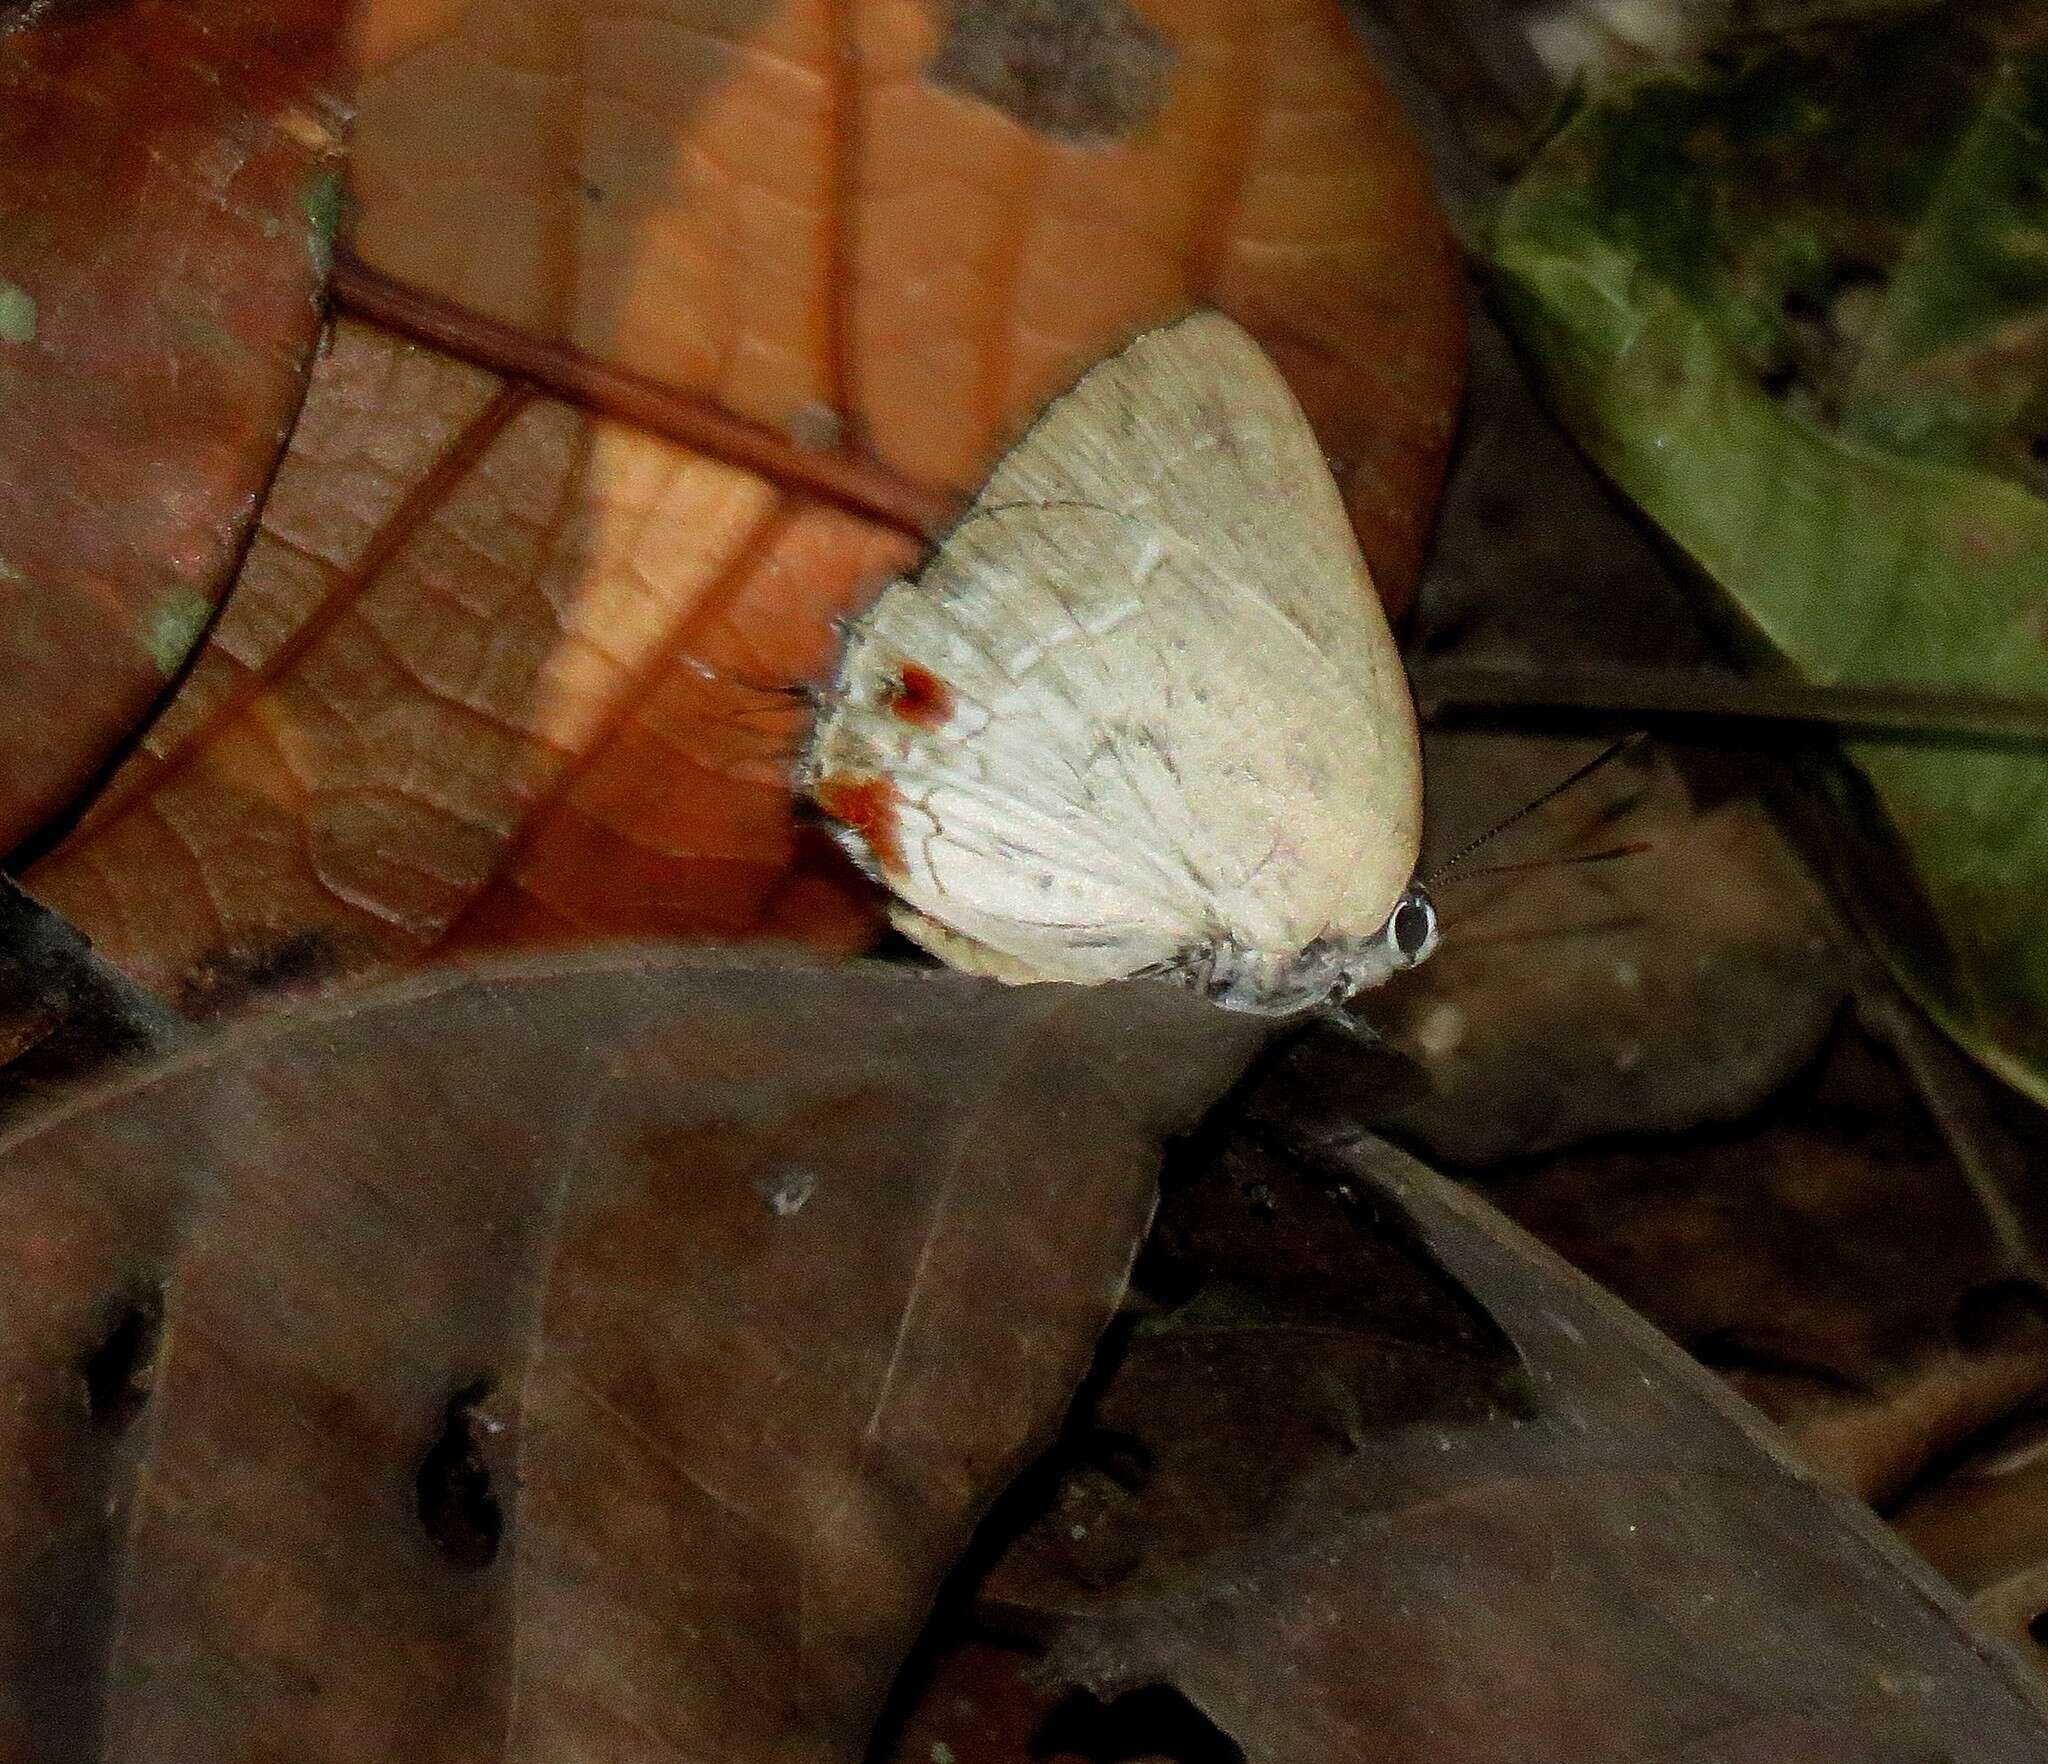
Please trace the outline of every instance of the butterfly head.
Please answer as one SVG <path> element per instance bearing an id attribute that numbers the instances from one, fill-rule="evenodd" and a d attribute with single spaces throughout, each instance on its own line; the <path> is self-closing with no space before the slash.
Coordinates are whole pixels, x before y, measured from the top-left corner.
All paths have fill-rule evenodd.
<path id="1" fill-rule="evenodd" d="M 1385 983 L 1392 975 L 1417 965 L 1435 951 L 1439 936 L 1436 912 L 1428 893 L 1419 883 L 1409 885 L 1380 929 L 1367 936 L 1322 935 L 1298 950 L 1278 953 L 1245 947 L 1228 938 L 1184 956 L 1165 970 L 1225 1007 L 1262 1015 L 1285 1016 L 1316 1009 Z"/>
<path id="2" fill-rule="evenodd" d="M 1389 974 L 1418 965 L 1433 953 L 1439 941 L 1438 919 L 1429 893 L 1421 883 L 1411 883 L 1398 902 L 1378 940 L 1385 948 Z"/>

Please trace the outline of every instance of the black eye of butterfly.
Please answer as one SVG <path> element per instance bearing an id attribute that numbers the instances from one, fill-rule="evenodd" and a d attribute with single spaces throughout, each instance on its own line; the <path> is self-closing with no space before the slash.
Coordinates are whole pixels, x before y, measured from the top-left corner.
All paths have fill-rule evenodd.
<path id="1" fill-rule="evenodd" d="M 1426 950 L 1434 930 L 1434 910 L 1426 899 L 1411 895 L 1398 906 L 1394 914 L 1392 928 L 1394 944 L 1399 953 L 1412 961 L 1418 958 Z"/>

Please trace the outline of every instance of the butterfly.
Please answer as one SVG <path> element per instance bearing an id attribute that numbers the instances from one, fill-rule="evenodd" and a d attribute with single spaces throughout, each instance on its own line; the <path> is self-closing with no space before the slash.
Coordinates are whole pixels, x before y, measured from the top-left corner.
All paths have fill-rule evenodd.
<path id="1" fill-rule="evenodd" d="M 1307 419 L 1277 368 L 1237 322 L 1206 309 L 1140 334 L 1045 407 L 918 573 L 892 581 L 846 629 L 836 677 L 821 694 L 798 778 L 860 865 L 892 891 L 891 919 L 906 936 L 955 967 L 1016 983 L 1172 976 L 1230 1008 L 1282 1016 L 1340 1000 L 1428 957 L 1438 940 L 1434 907 L 1416 878 L 1423 785 L 1415 708 L 1392 636 L 1337 488 Z"/>

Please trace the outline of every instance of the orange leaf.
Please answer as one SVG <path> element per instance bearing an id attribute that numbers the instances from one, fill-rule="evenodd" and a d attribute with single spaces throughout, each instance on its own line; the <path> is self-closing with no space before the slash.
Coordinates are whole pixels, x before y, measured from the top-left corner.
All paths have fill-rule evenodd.
<path id="1" fill-rule="evenodd" d="M 233 604 L 181 695 L 92 815 L 31 882 L 128 968 L 201 1004 L 283 973 L 356 970 L 456 947 L 624 936 L 786 936 L 856 948 L 878 925 L 868 887 L 794 816 L 785 779 L 804 706 L 788 688 L 829 671 L 832 619 L 903 567 L 1040 403 L 1131 330 L 1203 300 L 1230 307 L 1265 338 L 1319 424 L 1381 586 L 1398 605 L 1410 589 L 1456 406 L 1462 350 L 1459 269 L 1415 152 L 1332 0 L 1099 0 L 1049 7 L 1036 0 L 766 0 L 715 9 L 684 0 L 621 16 L 570 3 L 380 4 L 371 7 L 357 154 L 355 252 L 336 285 L 357 318 L 337 329 Z"/>

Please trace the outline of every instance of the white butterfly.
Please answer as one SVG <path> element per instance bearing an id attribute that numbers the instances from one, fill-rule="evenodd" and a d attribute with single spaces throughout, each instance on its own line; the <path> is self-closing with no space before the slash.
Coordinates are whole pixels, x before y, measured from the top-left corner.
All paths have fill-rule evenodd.
<path id="1" fill-rule="evenodd" d="M 955 966 L 1014 982 L 1174 975 L 1232 1008 L 1283 1015 L 1353 993 L 1427 957 L 1437 940 L 1433 907 L 1413 878 L 1420 836 L 1421 767 L 1414 707 L 1388 625 L 1337 490 L 1306 418 L 1278 371 L 1241 326 L 1202 311 L 1139 336 L 1044 410 L 917 576 L 893 581 L 849 628 L 837 676 L 820 707 L 799 777 L 857 859 L 898 897 L 891 915 L 904 934 Z"/>

